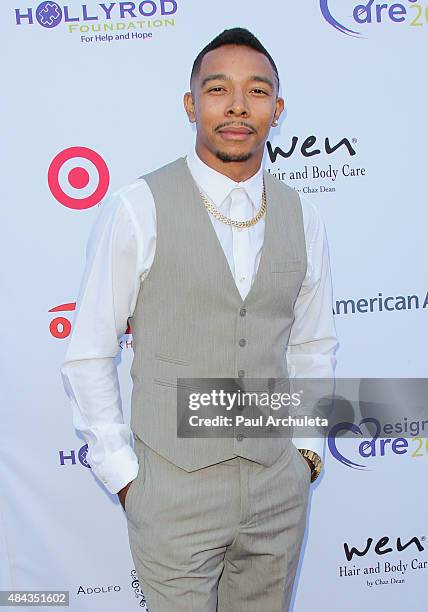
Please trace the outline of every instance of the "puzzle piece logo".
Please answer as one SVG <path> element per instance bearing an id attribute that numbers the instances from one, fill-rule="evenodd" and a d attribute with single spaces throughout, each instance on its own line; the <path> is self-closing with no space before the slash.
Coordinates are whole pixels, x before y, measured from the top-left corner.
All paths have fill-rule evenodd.
<path id="1" fill-rule="evenodd" d="M 36 18 L 39 24 L 44 27 L 49 28 L 55 27 L 61 22 L 62 18 L 62 11 L 59 5 L 55 2 L 49 0 L 43 2 L 37 7 L 36 12 Z"/>

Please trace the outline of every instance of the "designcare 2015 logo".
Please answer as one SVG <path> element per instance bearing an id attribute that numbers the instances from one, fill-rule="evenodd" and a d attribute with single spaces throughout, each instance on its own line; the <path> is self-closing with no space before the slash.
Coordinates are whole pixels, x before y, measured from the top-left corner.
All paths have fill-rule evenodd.
<path id="1" fill-rule="evenodd" d="M 428 420 L 410 420 L 406 417 L 395 423 L 381 423 L 378 419 L 371 417 L 362 418 L 360 423 L 343 422 L 335 424 L 329 431 L 327 441 L 331 455 L 338 461 L 347 467 L 359 470 L 364 470 L 368 469 L 367 461 L 376 458 L 383 458 L 393 455 L 408 455 L 412 458 L 421 457 L 428 457 L 428 440 L 427 436 Z M 348 433 L 354 434 L 356 444 L 351 452 L 352 457 L 346 455 L 344 449 L 338 444 L 338 440 Z M 365 437 L 362 429 L 362 425 L 371 425 L 373 432 L 371 437 Z M 396 436 L 401 433 L 401 437 Z M 365 463 L 360 463 L 361 459 Z"/>
<path id="2" fill-rule="evenodd" d="M 373 0 L 364 3 L 346 2 L 342 0 L 320 0 L 320 9 L 325 20 L 338 31 L 349 36 L 358 37 L 363 37 L 370 27 L 381 24 L 406 24 L 412 26 L 419 26 L 428 25 L 428 7 L 421 4 L 416 0 L 408 0 L 402 3 L 392 2 L 384 3 Z M 365 30 L 364 34 L 361 29 Z"/>
<path id="3" fill-rule="evenodd" d="M 364 470 L 376 467 L 378 461 L 398 456 L 404 456 L 421 461 L 428 461 L 428 378 L 362 378 L 360 379 L 336 379 L 336 388 L 333 400 L 326 403 L 322 411 L 329 417 L 330 428 L 327 437 L 328 447 L 332 456 L 344 466 L 358 470 Z"/>
<path id="4" fill-rule="evenodd" d="M 66 5 L 61 5 L 52 0 L 45 0 L 35 8 L 15 8 L 15 21 L 17 26 L 39 25 L 45 28 L 50 29 L 57 27 L 62 23 L 66 24 L 69 33 L 77 32 L 81 33 L 106 32 L 117 30 L 133 30 L 135 35 L 141 30 L 157 29 L 175 25 L 174 17 L 178 9 L 177 0 L 144 0 L 140 2 L 117 2 L 101 3 L 90 6 L 86 4 L 71 8 Z"/>

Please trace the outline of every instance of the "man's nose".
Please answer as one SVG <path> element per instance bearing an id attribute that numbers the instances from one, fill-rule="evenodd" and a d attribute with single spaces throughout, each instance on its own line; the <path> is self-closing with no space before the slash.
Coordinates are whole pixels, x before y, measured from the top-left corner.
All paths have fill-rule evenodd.
<path id="1" fill-rule="evenodd" d="M 230 116 L 249 116 L 249 111 L 247 103 L 246 98 L 241 92 L 236 91 L 233 96 L 229 106 L 228 106 L 226 110 L 226 114 Z"/>

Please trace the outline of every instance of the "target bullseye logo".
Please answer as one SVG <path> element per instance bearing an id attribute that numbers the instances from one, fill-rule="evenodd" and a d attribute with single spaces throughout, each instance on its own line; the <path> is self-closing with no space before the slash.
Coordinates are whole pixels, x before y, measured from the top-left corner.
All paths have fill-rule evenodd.
<path id="1" fill-rule="evenodd" d="M 66 148 L 55 156 L 48 169 L 48 183 L 52 194 L 60 203 L 69 208 L 80 210 L 89 208 L 98 204 L 106 194 L 109 186 L 109 170 L 103 158 L 95 151 L 86 147 L 79 146 Z"/>

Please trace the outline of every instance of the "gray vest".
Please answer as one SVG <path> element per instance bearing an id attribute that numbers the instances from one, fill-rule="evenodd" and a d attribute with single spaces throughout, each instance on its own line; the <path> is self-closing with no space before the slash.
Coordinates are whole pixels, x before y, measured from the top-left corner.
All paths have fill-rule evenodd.
<path id="1" fill-rule="evenodd" d="M 248 295 L 242 300 L 221 245 L 184 158 L 179 159 L 144 176 L 154 198 L 156 208 L 157 236 L 155 256 L 151 269 L 141 285 L 133 315 L 129 320 L 132 329 L 134 357 L 131 369 L 133 383 L 131 407 L 131 430 L 157 453 L 188 472 L 239 456 L 270 466 L 291 442 L 289 438 L 245 438 L 242 433 L 230 438 L 177 438 L 177 378 L 218 377 L 271 377 L 288 378 L 286 352 L 294 316 L 294 305 L 306 273 L 307 263 L 303 218 L 299 194 L 264 170 L 267 201 L 264 241 L 258 271 Z"/>

